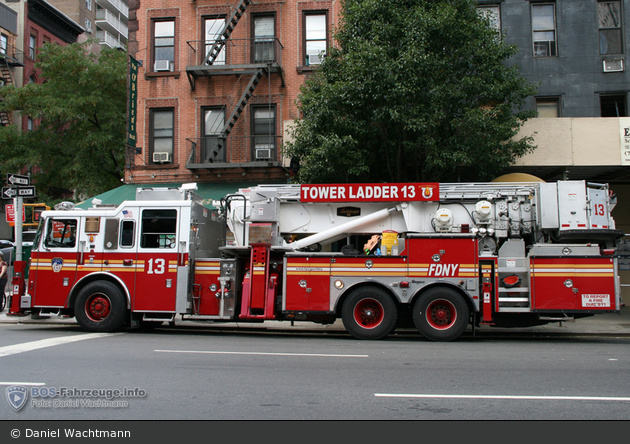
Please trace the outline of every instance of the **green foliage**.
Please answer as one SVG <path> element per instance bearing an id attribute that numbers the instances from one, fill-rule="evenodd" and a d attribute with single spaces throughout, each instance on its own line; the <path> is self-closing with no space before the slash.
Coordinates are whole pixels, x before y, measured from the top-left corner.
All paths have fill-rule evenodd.
<path id="1" fill-rule="evenodd" d="M 118 186 L 123 176 L 126 128 L 126 92 L 127 58 L 126 53 L 113 49 L 103 49 L 98 55 L 89 51 L 92 41 L 64 46 L 47 43 L 41 48 L 36 65 L 44 84 L 28 84 L 21 88 L 10 86 L 0 88 L 0 107 L 7 111 L 19 111 L 20 116 L 30 116 L 36 124 L 33 131 L 21 131 L 15 126 L 0 127 L 0 144 L 3 148 L 0 166 L 3 175 L 7 173 L 20 173 L 25 167 L 32 170 L 32 181 L 37 187 L 38 196 L 53 199 L 62 193 L 70 191 L 87 194 L 96 194 Z"/>
<path id="2" fill-rule="evenodd" d="M 292 131 L 292 141 L 285 144 L 287 155 L 300 160 L 299 182 L 366 182 L 455 181 L 467 172 L 466 180 L 488 180 L 519 157 L 534 149 L 531 138 L 514 139 L 525 119 L 535 116 L 532 111 L 521 111 L 524 99 L 536 93 L 536 87 L 521 76 L 517 67 L 505 63 L 519 48 L 507 44 L 477 11 L 477 2 L 472 0 L 343 0 L 343 16 L 341 26 L 335 33 L 335 46 L 330 48 L 323 62 L 301 90 L 298 106 L 303 118 L 297 121 Z"/>

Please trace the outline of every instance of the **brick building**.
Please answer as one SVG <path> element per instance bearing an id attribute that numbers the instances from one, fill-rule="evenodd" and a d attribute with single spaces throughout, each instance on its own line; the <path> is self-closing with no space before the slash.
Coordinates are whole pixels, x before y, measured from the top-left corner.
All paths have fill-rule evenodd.
<path id="1" fill-rule="evenodd" d="M 136 146 L 128 149 L 126 183 L 234 182 L 286 181 L 290 175 L 287 159 L 282 158 L 282 144 L 286 125 L 297 117 L 296 99 L 301 86 L 330 44 L 330 32 L 339 14 L 339 1 L 267 1 L 233 0 L 230 5 L 218 0 L 205 0 L 178 2 L 158 0 L 133 1 L 129 1 L 129 54 L 141 64 L 138 72 L 137 137 Z"/>

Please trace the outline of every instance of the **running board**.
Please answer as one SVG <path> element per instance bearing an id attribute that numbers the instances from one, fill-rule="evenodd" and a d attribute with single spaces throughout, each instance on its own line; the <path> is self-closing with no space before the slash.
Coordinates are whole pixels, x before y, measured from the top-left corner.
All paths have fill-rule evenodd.
<path id="1" fill-rule="evenodd" d="M 162 314 L 158 313 L 145 313 L 143 316 L 142 321 L 146 321 L 155 322 L 153 321 L 162 322 L 173 322 L 175 317 L 175 313 L 166 313 Z"/>

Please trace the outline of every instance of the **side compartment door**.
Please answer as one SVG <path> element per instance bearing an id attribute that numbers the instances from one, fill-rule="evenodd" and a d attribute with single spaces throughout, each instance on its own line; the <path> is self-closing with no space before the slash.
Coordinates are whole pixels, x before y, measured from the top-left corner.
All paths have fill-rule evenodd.
<path id="1" fill-rule="evenodd" d="M 616 283 L 614 258 L 579 257 L 550 258 L 536 258 L 532 259 L 533 308 L 537 310 L 558 310 L 577 311 L 582 310 L 592 312 L 618 310 L 616 291 Z"/>
<path id="2" fill-rule="evenodd" d="M 30 272 L 31 288 L 28 289 L 32 296 L 32 307 L 64 307 L 67 302 L 67 297 L 77 277 L 77 267 L 79 256 L 77 237 L 77 232 L 79 224 L 79 218 L 68 215 L 47 218 L 43 231 L 41 243 L 36 254 L 32 254 Z"/>
<path id="3" fill-rule="evenodd" d="M 140 208 L 140 224 L 139 228 L 135 295 L 132 305 L 133 311 L 150 312 L 175 312 L 179 256 L 178 241 L 178 221 L 180 208 Z"/>
<path id="4" fill-rule="evenodd" d="M 289 311 L 330 311 L 330 257 L 322 256 L 289 256 L 286 261 L 285 290 L 285 297 L 283 298 L 284 310 Z"/>

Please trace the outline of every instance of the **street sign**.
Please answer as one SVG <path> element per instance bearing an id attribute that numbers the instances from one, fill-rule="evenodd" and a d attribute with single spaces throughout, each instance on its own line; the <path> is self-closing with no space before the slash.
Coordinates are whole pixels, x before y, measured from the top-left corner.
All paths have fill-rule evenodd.
<path id="1" fill-rule="evenodd" d="M 2 199 L 12 199 L 15 197 L 35 197 L 35 186 L 29 186 L 27 187 L 2 187 Z"/>
<path id="2" fill-rule="evenodd" d="M 15 223 L 15 210 L 14 205 L 10 204 L 5 205 L 6 221 L 7 222 L 11 224 Z M 23 206 L 22 217 L 22 219 L 23 223 L 26 219 L 25 218 L 25 210 Z"/>
<path id="3" fill-rule="evenodd" d="M 16 188 L 8 187 L 3 187 L 2 190 L 2 198 L 5 199 L 11 199 L 17 196 L 17 190 Z"/>
<path id="4" fill-rule="evenodd" d="M 17 197 L 34 198 L 35 196 L 35 186 L 22 186 L 16 188 L 17 190 Z"/>
<path id="5" fill-rule="evenodd" d="M 26 186 L 22 187 L 2 187 L 2 199 L 11 199 L 17 197 L 29 198 L 33 198 L 36 196 L 35 191 L 35 186 Z"/>
<path id="6" fill-rule="evenodd" d="M 26 186 L 30 184 L 30 180 L 29 176 L 18 175 L 9 173 L 8 175 L 7 173 L 7 181 L 9 185 L 14 186 Z"/>

